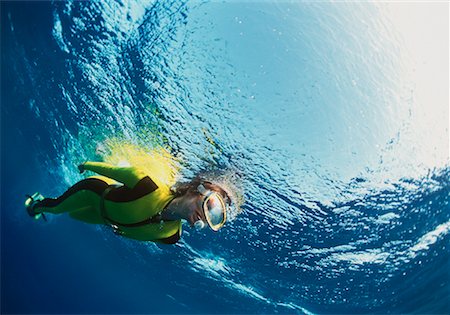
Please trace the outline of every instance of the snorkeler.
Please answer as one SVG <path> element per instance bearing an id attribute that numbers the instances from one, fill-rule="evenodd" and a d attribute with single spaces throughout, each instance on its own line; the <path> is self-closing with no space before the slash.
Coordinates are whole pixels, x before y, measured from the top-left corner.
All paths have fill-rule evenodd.
<path id="1" fill-rule="evenodd" d="M 37 219 L 47 213 L 57 214 L 68 213 L 72 218 L 94 224 L 105 224 L 111 227 L 115 233 L 132 239 L 170 244 L 175 244 L 181 237 L 181 219 L 187 220 L 191 226 L 202 228 L 208 225 L 213 231 L 217 231 L 225 224 L 231 201 L 227 193 L 220 187 L 208 181 L 196 179 L 187 184 L 181 185 L 174 192 L 167 186 L 161 184 L 157 185 L 146 173 L 135 167 L 117 167 L 101 162 L 86 162 L 78 166 L 80 174 L 87 170 L 92 171 L 103 176 L 93 176 L 80 181 L 68 189 L 64 194 L 57 198 L 45 198 L 38 193 L 28 197 L 25 203 L 28 214 Z"/>

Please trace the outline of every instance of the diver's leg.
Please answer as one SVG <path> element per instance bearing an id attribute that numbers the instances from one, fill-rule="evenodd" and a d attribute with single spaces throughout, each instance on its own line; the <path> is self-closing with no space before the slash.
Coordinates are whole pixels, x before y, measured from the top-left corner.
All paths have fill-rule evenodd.
<path id="1" fill-rule="evenodd" d="M 69 215 L 71 218 L 88 223 L 95 224 L 102 224 L 105 222 L 99 214 L 99 213 L 96 208 L 92 207 L 93 206 L 90 206 L 82 208 L 70 212 Z"/>
<path id="2" fill-rule="evenodd" d="M 108 186 L 108 182 L 99 178 L 88 178 L 77 183 L 71 187 L 61 196 L 55 199 L 51 198 L 47 198 L 37 203 L 33 210 L 37 213 L 46 212 L 56 214 L 75 211 L 81 209 L 90 208 L 94 209 L 99 207 L 100 199 L 102 194 Z"/>

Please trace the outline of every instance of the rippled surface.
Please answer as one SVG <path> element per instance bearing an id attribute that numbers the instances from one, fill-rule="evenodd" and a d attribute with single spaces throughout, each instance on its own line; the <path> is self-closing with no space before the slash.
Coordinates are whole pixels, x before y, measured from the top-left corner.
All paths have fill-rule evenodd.
<path id="1" fill-rule="evenodd" d="M 125 313 L 411 313 L 449 313 L 448 241 L 450 232 L 448 146 L 448 56 L 433 44 L 449 39 L 447 31 L 433 33 L 437 40 L 427 42 L 422 56 L 412 49 L 405 30 L 415 18 L 442 8 L 409 3 L 410 20 L 397 20 L 399 8 L 394 5 L 327 3 L 207 3 L 110 1 L 101 3 L 73 2 L 2 4 L 2 262 L 2 311 L 25 313 L 114 312 Z M 115 137 L 148 148 L 158 145 L 167 148 L 181 166 L 181 177 L 188 178 L 205 169 L 226 170 L 226 181 L 233 181 L 244 201 L 241 215 L 219 233 L 193 231 L 186 227 L 182 241 L 173 248 L 122 240 L 108 230 L 53 216 L 49 223 L 29 221 L 22 209 L 22 195 L 38 189 L 46 195 L 58 195 L 79 178 L 75 166 L 78 162 L 105 157 L 104 140 Z M 440 14 L 423 33 L 439 30 L 449 15 Z M 424 81 L 431 71 L 436 82 Z"/>

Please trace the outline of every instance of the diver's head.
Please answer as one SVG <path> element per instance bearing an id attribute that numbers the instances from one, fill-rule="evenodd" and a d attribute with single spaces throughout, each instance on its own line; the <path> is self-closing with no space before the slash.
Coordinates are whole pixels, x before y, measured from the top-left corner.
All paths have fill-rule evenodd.
<path id="1" fill-rule="evenodd" d="M 182 192 L 177 192 L 184 201 L 185 217 L 190 224 L 198 229 L 204 228 L 207 224 L 213 231 L 218 231 L 225 224 L 227 217 L 227 213 L 230 206 L 230 199 L 225 191 L 219 186 L 208 181 L 197 181 L 190 182 L 190 186 Z"/>

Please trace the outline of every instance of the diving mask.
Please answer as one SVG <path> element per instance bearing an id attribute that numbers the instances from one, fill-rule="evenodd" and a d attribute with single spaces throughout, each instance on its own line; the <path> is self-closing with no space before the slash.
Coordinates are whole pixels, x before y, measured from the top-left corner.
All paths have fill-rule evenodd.
<path id="1" fill-rule="evenodd" d="M 223 198 L 220 194 L 214 191 L 205 188 L 203 184 L 201 184 L 197 187 L 197 191 L 204 196 L 202 203 L 202 208 L 203 212 L 208 224 L 213 231 L 217 231 L 224 225 L 226 221 L 227 207 Z"/>

